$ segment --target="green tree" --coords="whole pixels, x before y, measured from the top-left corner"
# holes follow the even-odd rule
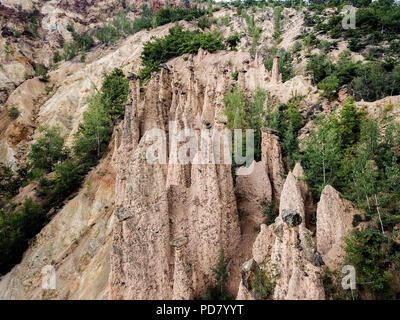
[[[59,161],[63,161],[68,158],[69,153],[68,149],[64,147],[64,143],[65,139],[61,136],[59,128],[55,127],[50,128],[42,127],[38,130],[42,133],[42,137],[37,140],[36,142],[31,145],[31,148],[27,156],[29,163],[31,167],[44,170],[45,172],[49,172],[53,171],[55,164]]]
[[[328,99],[332,99],[335,95],[339,85],[339,81],[337,77],[334,75],[324,78],[321,82],[318,83],[318,87],[323,90],[323,92],[322,96]]]
[[[82,171],[80,167],[72,160],[68,159],[62,163],[55,165],[55,173],[52,182],[54,186],[51,191],[52,200],[56,203],[61,203],[65,198],[78,189],[81,183],[82,179]]]
[[[324,54],[319,54],[321,55],[314,55],[312,56],[307,64],[306,71],[310,74],[312,75],[313,84],[317,84],[323,80],[323,79],[332,74],[333,70],[333,65],[328,56]]]
[[[216,277],[217,282],[215,286],[211,286],[207,288],[206,294],[202,299],[209,300],[231,300],[234,298],[226,289],[226,285],[229,275],[227,269],[227,265],[225,262],[224,254],[224,250],[221,248],[219,255],[219,259],[216,267],[212,269]]]
[[[224,99],[225,108],[224,112],[228,119],[227,126],[230,129],[242,129],[246,127],[245,120],[245,97],[242,91],[239,87],[235,87],[232,91],[228,92]]]
[[[123,74],[122,70],[115,68],[110,74],[106,75],[104,79],[102,89],[102,96],[101,96],[103,104],[107,112],[114,118],[122,117],[124,115],[125,107],[125,103],[127,98],[129,87],[129,81]]]
[[[255,161],[261,161],[261,142],[262,138],[261,129],[264,125],[265,119],[265,115],[264,106],[266,98],[266,94],[263,90],[258,88],[255,91],[253,95],[253,101],[247,103],[245,119],[246,119],[246,124],[247,128],[254,130],[254,157]]]
[[[340,148],[341,144],[340,137],[336,131],[330,129],[329,121],[323,120],[318,130],[315,130],[310,133],[305,142],[306,147],[304,151],[303,162],[305,168],[305,172],[314,196],[318,198],[320,193],[324,187],[332,182],[332,180],[338,172],[340,167],[340,162],[342,153]]]
[[[28,241],[34,237],[41,229],[46,224],[47,220],[44,210],[40,205],[34,203],[31,198],[25,200],[21,209],[15,212],[5,212],[0,209],[0,274],[3,274],[9,271],[13,265],[19,262],[23,253],[28,247]]]
[[[84,123],[80,125],[75,138],[74,150],[77,157],[83,162],[91,163],[91,164],[95,163],[106,149],[112,133],[112,122],[108,113],[103,104],[102,98],[102,94],[96,94],[88,100],[89,105],[88,110],[84,114]]]

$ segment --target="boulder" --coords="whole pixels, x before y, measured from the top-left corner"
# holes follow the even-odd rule
[[[295,210],[293,209],[283,209],[282,214],[282,220],[290,227],[294,227],[300,225],[302,221],[301,215]]]

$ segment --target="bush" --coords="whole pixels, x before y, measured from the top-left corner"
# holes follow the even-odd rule
[[[42,207],[36,204],[30,198],[24,201],[23,207],[19,211],[6,213],[0,209],[0,274],[3,274],[9,271],[12,267],[14,265],[20,261],[24,252],[28,247],[28,242],[40,231],[47,221],[45,213]]]
[[[245,16],[248,27],[248,34],[252,39],[252,44],[250,50],[251,55],[254,57],[256,54],[256,50],[259,44],[260,36],[261,38],[262,29],[261,27],[257,27],[255,20],[254,15],[248,16],[250,15]]]
[[[376,101],[388,95],[399,94],[400,92],[400,67],[396,66],[389,72],[386,71],[383,63],[373,62],[368,62],[360,66],[360,67],[357,71],[357,77],[353,80],[352,84],[354,91],[355,97],[357,101],[363,99],[366,101]]]
[[[19,189],[23,184],[25,180],[27,172],[26,168],[19,169],[14,173],[10,166],[0,165],[0,200],[8,200],[18,194]]]
[[[63,161],[68,158],[68,149],[64,147],[64,143],[65,139],[60,135],[60,130],[54,127],[50,128],[41,127],[39,130],[42,132],[42,137],[33,144],[32,145],[27,157],[29,161],[29,165],[33,168],[41,169],[46,172],[50,172],[54,170],[54,165],[59,161]]]
[[[110,74],[105,76],[102,87],[102,96],[101,94],[103,104],[107,112],[114,118],[118,118],[123,117],[125,109],[125,101],[126,103],[129,87],[129,81],[123,74],[122,70],[115,68]]]
[[[277,133],[281,141],[282,153],[284,157],[287,161],[288,167],[292,167],[295,163],[298,156],[298,144],[297,133],[303,125],[303,118],[299,111],[299,106],[301,97],[297,96],[289,100],[288,104],[284,105],[278,105],[273,112],[269,112],[266,116],[266,125],[271,128],[277,131]]]
[[[281,35],[281,25],[280,21],[281,19],[281,15],[283,8],[281,7],[275,7],[274,10],[273,14],[274,16],[274,30],[273,37],[278,43]]]
[[[211,21],[205,17],[206,11],[194,7],[184,8],[180,7],[174,8],[168,7],[160,9],[155,14],[145,3],[142,7],[142,13],[140,17],[138,17],[131,21],[126,17],[126,12],[122,11],[115,16],[110,24],[105,23],[103,27],[96,32],[96,36],[99,41],[107,45],[115,43],[119,39],[128,35],[133,34],[141,30],[155,28],[165,24],[182,20],[191,21],[200,18],[199,23],[202,28],[209,27],[209,23],[211,26]]]
[[[274,223],[279,214],[279,210],[273,202],[266,201],[266,202],[262,204],[263,208],[264,206],[263,213],[266,217],[264,223],[269,226],[270,225]]]
[[[276,47],[273,47],[267,57],[264,61],[264,64],[267,70],[271,71],[273,66],[273,57],[275,56],[279,56],[278,67],[279,73],[283,74],[282,75],[282,81],[285,82],[290,79],[294,76],[292,64],[293,60],[291,53],[284,50],[283,48],[278,50]]]
[[[328,56],[324,54],[319,54],[321,55],[313,55],[307,64],[306,71],[309,72],[307,73],[312,75],[313,83],[315,85],[322,81],[324,79],[332,74],[333,70],[333,65]]]
[[[237,45],[240,41],[241,37],[241,34],[237,32],[235,32],[235,33],[231,35],[227,38],[225,42],[229,46],[231,50],[235,50]]]
[[[233,300],[234,298],[226,289],[226,285],[229,275],[226,269],[227,265],[225,262],[223,249],[220,250],[219,259],[216,268],[212,268],[212,270],[216,276],[217,285],[208,287],[206,292],[202,299],[205,300]]]
[[[76,43],[77,42],[71,41],[64,43],[64,59],[68,61],[69,60],[73,59],[77,54],[78,52],[78,47]]]
[[[196,53],[201,48],[210,52],[224,49],[224,44],[222,35],[215,31],[211,33],[203,33],[199,31],[183,31],[183,27],[177,25],[169,29],[169,34],[165,37],[156,39],[148,42],[144,45],[141,57],[144,68],[140,71],[139,76],[142,81],[150,77],[150,74],[155,71],[159,70],[160,64],[165,62],[174,57],[180,56],[186,53]]]
[[[329,76],[325,78],[320,82],[318,83],[318,87],[322,90],[323,90],[322,96],[330,100],[331,99],[336,95],[336,92],[339,86],[339,82],[338,78],[334,75],[333,76]]]
[[[53,62],[56,63],[60,62],[62,59],[61,55],[60,55],[59,51],[55,51],[53,55]]]
[[[15,120],[16,119],[18,118],[20,114],[19,109],[15,106],[11,106],[11,108],[9,110],[8,114],[10,118]]]
[[[52,187],[50,191],[51,201],[50,201],[52,205],[59,205],[68,197],[73,193],[78,190],[81,184],[84,172],[82,170],[76,163],[69,159],[61,163],[56,165],[54,177],[51,181]]]
[[[236,81],[238,80],[239,72],[237,69],[230,75],[232,75],[232,79]]]
[[[257,299],[267,299],[271,296],[276,285],[276,283],[272,275],[268,272],[263,270],[264,269],[259,268],[253,275],[252,284],[254,296]]]
[[[393,270],[398,269],[400,261],[398,251],[400,249],[398,244],[381,233],[379,229],[373,227],[369,227],[364,231],[354,230],[345,240],[345,258],[344,263],[355,267],[357,276],[357,282],[359,287],[372,293],[376,298],[385,299],[395,298],[393,292],[390,286],[393,279]]]
[[[47,70],[45,66],[42,64],[40,63],[35,65],[35,76],[39,77],[39,80],[45,82],[47,82],[49,80],[49,76],[47,74]]]
[[[227,117],[227,128],[232,129],[241,129],[245,128],[245,99],[244,95],[242,91],[239,87],[235,87],[232,91],[228,92],[224,98],[224,102],[225,106],[224,113]]]
[[[84,123],[80,125],[78,131],[75,136],[75,142],[73,147],[75,154],[82,163],[87,163],[91,166],[97,163],[97,161],[102,155],[107,148],[112,134],[112,121],[103,103],[102,96],[101,94],[96,94],[88,100],[89,104],[88,110],[84,114]]]
[[[210,28],[212,24],[211,20],[206,16],[201,16],[203,17],[200,17],[197,23],[197,26],[203,30],[207,28]]]

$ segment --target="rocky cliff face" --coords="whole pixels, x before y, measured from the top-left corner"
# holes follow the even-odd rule
[[[154,36],[164,36],[173,24],[139,32],[107,48],[98,47],[87,55],[86,63],[75,61],[63,62],[56,70],[49,72],[51,83],[45,84],[32,76],[34,72],[30,61],[34,60],[48,65],[54,48],[71,36],[66,28],[68,21],[74,21],[77,29],[84,31],[99,25],[99,12],[109,17],[122,7],[132,5],[130,1],[87,0],[65,1],[26,1],[6,0],[0,6],[1,22],[7,14],[12,18],[4,25],[22,28],[22,24],[32,13],[32,4],[38,8],[42,31],[48,32],[49,42],[25,40],[20,50],[11,42],[9,33],[2,31],[0,45],[8,44],[14,52],[0,55],[0,104],[4,104],[0,114],[0,161],[17,167],[24,163],[28,147],[38,136],[37,128],[42,124],[59,126],[70,144],[87,107],[87,99],[102,82],[103,75],[118,67],[131,79],[124,120],[115,129],[109,153],[88,176],[82,188],[53,218],[34,240],[19,264],[0,280],[0,299],[191,299],[201,297],[207,288],[215,283],[214,268],[223,249],[229,275],[228,290],[239,299],[261,298],[252,285],[255,270],[261,270],[271,275],[275,283],[268,299],[325,299],[321,278],[322,265],[333,267],[342,255],[341,242],[350,229],[355,209],[330,186],[325,187],[317,207],[317,222],[315,235],[310,226],[311,214],[315,211],[300,163],[286,175],[280,144],[273,130],[262,128],[262,161],[254,162],[252,174],[232,176],[231,165],[199,162],[203,155],[199,153],[188,154],[193,164],[167,163],[176,156],[167,149],[165,163],[150,164],[145,156],[153,142],[152,129],[162,129],[168,148],[177,130],[192,129],[197,137],[202,132],[209,136],[225,129],[224,97],[235,85],[239,85],[247,97],[259,87],[267,92],[267,103],[286,103],[295,95],[303,96],[302,109],[308,114],[310,107],[319,103],[318,90],[301,74],[283,83],[275,61],[271,71],[266,70],[261,57],[272,44],[273,24],[272,9],[256,14],[264,29],[258,54],[253,58],[245,49],[250,47],[249,37],[244,37],[238,47],[244,50],[209,53],[200,49],[198,54],[172,59],[142,87],[134,75],[140,69],[140,55],[143,44]],[[290,49],[297,35],[304,31],[302,14],[289,9],[286,14],[295,18],[291,22],[284,20],[281,47]],[[43,268],[50,265],[56,269],[57,290],[42,290]],[[272,202],[279,206],[279,215],[271,225],[265,225],[265,204]],[[243,18],[234,16],[232,11],[223,10],[214,14],[217,18],[227,14],[232,18],[231,26],[240,31],[245,30]],[[376,113],[379,106],[387,103],[398,104],[400,97],[389,97],[375,103],[366,103],[369,113]],[[8,116],[8,109],[16,104],[22,114],[13,122]],[[155,9],[164,6],[168,1],[153,0],[149,4]],[[194,29],[193,23],[180,22],[185,28]],[[323,112],[333,109],[331,105],[322,107]],[[230,32],[228,27],[221,29],[226,36]],[[237,81],[231,74],[239,70]],[[139,6],[145,1],[134,1]]]
[[[255,263],[262,266],[265,271],[271,273],[276,282],[272,295],[273,299],[324,299],[324,291],[320,277],[321,267],[324,263],[320,255],[316,249],[311,233],[305,226],[305,212],[304,199],[300,182],[291,171],[287,177],[283,187],[280,202],[279,215],[273,224],[269,226],[262,224],[260,232],[253,246],[253,256]],[[251,286],[245,285],[249,282],[241,281],[237,299],[251,299],[256,296],[254,290]]]
[[[179,126],[201,131],[203,119],[217,130],[223,126],[222,100],[233,81],[229,75],[235,68],[242,67],[243,60],[250,59],[246,54],[231,53],[222,61],[230,60],[234,65],[228,65],[220,61],[219,54],[200,53],[185,62],[178,58],[170,62],[167,69],[163,69],[160,76],[154,76],[148,84],[144,95],[140,93],[138,79],[131,82],[130,98],[126,110],[126,117],[116,191],[118,197],[116,214],[119,219],[114,226],[114,237],[112,257],[112,271],[110,279],[111,298],[139,299],[160,298],[190,299],[201,295],[213,279],[212,269],[218,259],[219,251],[223,249],[227,260],[233,269],[243,262],[237,254],[237,248],[248,242],[252,234],[239,229],[240,220],[238,214],[230,165],[201,164],[185,165],[176,164],[164,165],[149,165],[145,157],[148,146],[146,133],[155,127],[172,132],[170,121],[175,121]],[[256,164],[252,175],[238,178],[236,189],[246,198],[237,203],[256,221],[260,221],[260,202],[266,198],[271,200],[272,194],[269,175],[278,191],[280,186],[277,180],[283,169],[280,157],[280,149],[266,133],[265,148],[272,150],[272,158]],[[257,85],[249,75],[239,79],[248,90]],[[248,65],[246,75],[255,72],[256,65]],[[201,153],[192,155],[195,163]],[[237,278],[237,272],[231,272],[233,278]],[[253,209],[243,203],[252,203]],[[173,159],[173,154],[168,154],[169,159]],[[162,258],[153,260],[154,255]],[[138,261],[138,255],[144,259]],[[233,288],[238,285],[233,282]]]
[[[107,299],[109,294],[108,279],[110,271],[110,253],[112,246],[112,228],[114,217],[115,166],[112,152],[108,157],[104,158],[97,168],[90,172],[81,191],[71,200],[64,207],[38,235],[25,253],[21,263],[0,280],[0,299]],[[56,276],[56,290],[42,290],[42,283],[45,274],[44,270],[49,267],[54,268]],[[113,149],[117,147],[120,129],[116,128],[114,136],[114,144],[110,146]]]

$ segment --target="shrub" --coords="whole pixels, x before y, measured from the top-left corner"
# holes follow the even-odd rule
[[[248,33],[249,35],[252,39],[252,44],[250,50],[251,55],[254,57],[256,54],[256,50],[259,44],[260,44],[259,41],[262,33],[262,29],[261,27],[257,27],[255,20],[254,15],[248,16],[250,15],[245,16],[248,27]]]
[[[276,285],[276,283],[273,277],[270,272],[265,271],[261,268],[260,268],[255,272],[254,272],[252,281],[252,285],[254,296],[257,299],[267,299],[271,296]]]
[[[352,84],[354,91],[355,97],[357,101],[363,99],[366,101],[375,101],[389,95],[400,93],[400,67],[396,66],[390,73],[386,71],[382,63],[374,62],[368,62],[357,68],[357,77],[353,80]]]
[[[216,277],[217,282],[215,286],[211,286],[207,288],[206,294],[201,298],[204,300],[231,300],[234,298],[226,289],[226,285],[229,275],[228,271],[226,270],[227,266],[225,262],[224,255],[224,249],[220,249],[219,260],[216,267],[212,269]]]
[[[38,233],[47,221],[45,213],[40,205],[35,204],[29,197],[24,203],[22,208],[16,212],[11,212],[7,213],[1,210],[0,211],[0,274],[3,274],[9,271],[13,265],[19,262],[23,253],[28,248],[28,241]]]
[[[238,80],[239,71],[237,69],[233,72],[232,73],[232,79],[236,81]]]
[[[293,59],[291,53],[284,50],[283,48],[278,50],[277,47],[273,47],[268,55],[264,61],[264,64],[267,70],[271,71],[273,66],[273,57],[275,56],[279,56],[278,67],[279,73],[283,74],[282,75],[282,81],[285,82],[293,77],[293,69],[292,65]]]
[[[211,20],[206,16],[201,16],[203,17],[200,17],[197,23],[197,26],[202,29],[210,28],[210,27],[212,24]]]
[[[69,159],[61,163],[57,164],[55,167],[55,172],[54,177],[51,182],[52,182],[53,186],[51,190],[51,195],[52,199],[51,202],[59,204],[70,195],[76,191],[79,187],[82,181],[83,173],[82,169],[76,163]]]
[[[245,128],[245,99],[244,95],[242,91],[239,87],[235,87],[232,91],[228,92],[224,98],[224,102],[225,106],[224,113],[227,117],[228,121],[227,122],[227,128],[232,129],[240,129]]]
[[[235,87],[232,91],[228,92],[224,99],[225,108],[224,109],[224,113],[227,117],[227,127],[230,129],[254,129],[254,150],[246,150],[245,142],[242,147],[242,154],[245,155],[246,151],[249,156],[253,155],[255,160],[258,161],[261,159],[261,132],[260,130],[264,123],[265,114],[264,109],[264,104],[266,97],[266,95],[264,91],[260,89],[256,89],[251,100],[246,99],[241,88]],[[245,141],[245,133],[243,133],[243,141]]]
[[[0,165],[0,200],[8,200],[17,194],[20,188],[25,180],[27,172],[26,168],[19,169],[14,173],[10,166]]]
[[[9,109],[9,110],[8,114],[11,119],[17,119],[19,117],[20,113],[18,108],[14,105]]]
[[[363,221],[362,216],[360,214],[356,214],[353,216],[353,220],[352,223],[353,227],[357,227],[360,223],[361,222]]]
[[[77,42],[71,41],[64,43],[64,59],[68,61],[69,60],[73,59],[77,54],[78,52],[78,47],[76,43]]]
[[[331,75],[333,71],[333,65],[328,56],[324,54],[319,54],[321,55],[313,55],[307,64],[306,71],[310,74],[312,75],[313,80],[313,84],[317,84],[322,81],[326,77]]]
[[[107,112],[114,118],[118,118],[124,116],[125,107],[125,103],[127,98],[129,87],[129,81],[123,74],[122,70],[116,68],[109,74],[105,76],[102,87],[102,96],[101,94],[103,104]]]
[[[279,214],[279,211],[275,204],[272,202],[267,201],[262,204],[263,208],[264,206],[263,213],[266,217],[264,223],[269,226],[270,225],[274,223]]]
[[[39,77],[39,80],[45,82],[47,82],[49,80],[49,76],[47,74],[47,70],[45,66],[42,64],[40,63],[35,65],[35,76]]]
[[[84,123],[79,125],[79,129],[75,136],[75,142],[73,148],[76,156],[84,163],[88,163],[90,166],[95,164],[102,155],[106,149],[110,140],[112,132],[112,122],[108,113],[103,103],[102,94],[96,94],[88,100],[89,104],[88,110],[84,114]]]
[[[237,45],[240,41],[241,37],[241,34],[237,32],[235,32],[235,33],[231,35],[227,38],[225,42],[229,46],[231,50],[235,50]]]
[[[274,19],[274,30],[273,37],[278,43],[281,35],[281,26],[280,22],[281,18],[281,15],[283,8],[278,6],[274,8],[274,13],[273,11]]]
[[[328,99],[332,99],[335,95],[339,85],[339,81],[337,77],[334,74],[333,76],[329,76],[325,78],[320,82],[318,83],[318,87],[323,90],[322,96]]]
[[[194,7],[184,8],[180,7],[174,8],[168,7],[158,10],[155,14],[145,3],[142,7],[142,13],[140,17],[138,17],[131,21],[126,17],[126,12],[122,11],[115,16],[110,24],[105,23],[95,34],[99,41],[107,45],[115,43],[119,39],[127,35],[141,31],[139,30],[154,28],[165,24],[182,20],[191,21],[200,18],[199,23],[202,28],[208,27],[211,25],[211,21],[206,17],[205,18],[206,11]]]
[[[31,145],[31,149],[27,155],[28,160],[31,167],[45,170],[45,172],[49,172],[53,171],[55,165],[58,161],[62,161],[68,158],[68,149],[64,147],[64,143],[65,139],[61,136],[59,128],[54,127],[50,128],[41,127],[39,130],[42,132],[42,137],[35,142],[35,143]]]
[[[369,227],[364,231],[354,230],[345,240],[345,264],[353,265],[356,269],[358,286],[374,294],[376,298],[386,299],[390,298],[394,298],[392,289],[389,287],[393,278],[393,270],[398,268],[400,260],[397,252],[399,245],[382,234],[379,229],[373,227]]]
[[[53,55],[53,61],[55,64],[61,61],[62,59],[61,55],[60,55],[59,51],[55,51]]]
[[[211,33],[203,33],[199,31],[183,31],[183,27],[177,25],[169,29],[169,34],[165,37],[156,39],[148,42],[144,45],[141,57],[144,68],[140,71],[139,75],[142,81],[150,77],[151,73],[158,70],[161,63],[163,63],[174,57],[180,56],[186,53],[196,53],[201,48],[210,52],[213,52],[224,48],[223,37],[219,32],[215,31]]]

